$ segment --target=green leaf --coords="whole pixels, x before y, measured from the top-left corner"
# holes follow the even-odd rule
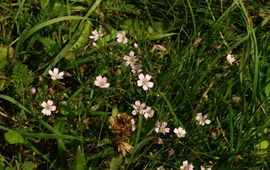
[[[122,161],[120,156],[118,157],[113,157],[110,163],[110,169],[113,170],[119,170],[121,165],[121,161]]]
[[[28,113],[32,113],[30,111],[21,104],[14,99],[6,95],[0,95],[0,99],[1,98],[10,102],[14,104],[18,107],[27,112]]]
[[[24,163],[22,167],[23,170],[32,170],[37,168],[37,165],[34,163],[30,161],[28,161]]]
[[[84,17],[76,16],[63,16],[65,17],[60,17],[49,20],[39,24],[34,27],[28,31],[24,32],[17,43],[15,50],[15,54],[13,55],[17,56],[21,47],[25,40],[35,33],[36,32],[45,27],[62,21],[69,20],[81,20],[85,19]]]
[[[75,159],[75,170],[84,170],[85,160],[81,149],[80,146],[78,146]]]
[[[11,131],[6,132],[4,135],[6,141],[11,144],[24,143],[25,143],[25,141],[23,137],[18,133],[14,131],[10,130]]]

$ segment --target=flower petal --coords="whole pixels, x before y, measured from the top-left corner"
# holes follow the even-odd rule
[[[148,90],[148,86],[143,85],[143,88],[145,91]]]
[[[139,80],[138,79],[137,84],[139,87],[143,85],[141,80]]]
[[[47,102],[48,105],[52,106],[53,105],[53,101],[49,100]]]
[[[49,110],[54,111],[56,110],[56,106],[51,106],[51,109]]]
[[[148,82],[151,78],[152,77],[148,74],[146,74],[145,78]]]
[[[53,71],[53,73],[58,74],[59,71],[58,68],[54,68]]]
[[[148,84],[147,84],[149,88],[151,88],[155,85],[154,84],[153,82],[148,82]]]
[[[52,70],[49,70],[49,73],[52,77],[53,75],[53,74]]]
[[[140,74],[139,75],[139,79],[141,80],[145,78],[145,77],[142,73]]]
[[[45,108],[47,105],[47,104],[44,100],[41,105],[41,106]]]

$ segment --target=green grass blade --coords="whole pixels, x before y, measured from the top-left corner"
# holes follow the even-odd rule
[[[30,111],[17,101],[14,99],[6,95],[4,95],[0,94],[0,98],[1,98],[10,102],[17,106],[19,108],[27,112],[28,113],[32,113]]]
[[[46,21],[37,25],[28,31],[24,32],[21,36],[18,42],[17,43],[14,54],[14,56],[17,56],[21,47],[25,40],[35,33],[36,32],[45,27],[62,21],[69,20],[81,20],[85,19],[84,17],[76,16],[63,16],[65,17],[60,17],[52,19],[48,21]]]

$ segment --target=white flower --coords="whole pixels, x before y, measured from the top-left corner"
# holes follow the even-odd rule
[[[131,66],[136,64],[137,59],[135,55],[134,56],[134,51],[130,51],[129,56],[125,55],[123,58],[125,61],[125,65],[126,67],[130,65],[131,65]]]
[[[157,122],[156,127],[155,129],[156,133],[163,133],[165,136],[165,133],[169,133],[170,132],[170,128],[166,128],[167,124],[167,122],[161,122],[163,123]]]
[[[181,167],[180,166],[180,170],[193,170],[193,168],[194,168],[192,164],[189,164],[187,160],[183,161],[183,163]]]
[[[198,113],[196,116],[196,119],[200,125],[204,126],[206,124],[210,124],[211,122],[208,118],[208,116],[206,115],[202,115],[202,113]]]
[[[143,114],[146,119],[153,117],[154,113],[154,111],[151,107],[147,106],[147,108],[143,110]]]
[[[212,170],[211,167],[208,167],[200,166],[201,170]]]
[[[177,136],[179,138],[185,137],[186,133],[186,132],[183,128],[179,127],[180,128],[176,128],[175,127],[174,132]]]
[[[133,117],[133,119],[131,119],[132,127],[132,131],[135,131],[136,129],[136,121]]]
[[[132,71],[132,73],[137,74],[141,72],[142,71],[141,67],[142,69],[142,65],[140,64],[133,64],[135,65],[131,65]]]
[[[120,32],[118,32],[117,35],[117,42],[125,44],[129,41],[128,40],[126,36],[126,32],[124,31]]]
[[[93,31],[92,30],[92,34],[93,35],[89,36],[89,38],[94,40],[95,41],[96,41],[101,37],[103,36],[103,31],[102,33],[101,28],[98,32],[96,29]]]
[[[60,72],[60,74],[58,68],[54,68],[52,72],[52,70],[49,70],[49,74],[51,75],[52,80],[63,79],[64,72]]]
[[[237,61],[236,60],[232,54],[228,54],[227,57],[226,57],[228,62],[229,62],[232,66],[233,62]]]
[[[134,110],[132,112],[133,115],[135,115],[139,113],[139,114],[143,114],[143,110],[146,106],[146,104],[145,103],[141,103],[138,99],[138,101],[135,101],[135,105],[132,105],[132,106]]]
[[[56,106],[53,105],[53,101],[49,100],[47,102],[43,101],[41,105],[43,108],[42,113],[47,116],[50,116],[52,111],[55,111],[56,110]]]
[[[107,83],[107,78],[106,77],[102,77],[100,74],[99,76],[97,76],[95,81],[94,84],[99,87],[102,88],[108,88],[110,85],[111,84]]]
[[[148,90],[148,89],[153,87],[154,85],[154,83],[152,82],[150,82],[151,76],[147,74],[144,76],[145,75],[141,73],[140,75],[139,73],[139,81],[138,79],[137,84],[139,87],[142,86],[144,90]]]

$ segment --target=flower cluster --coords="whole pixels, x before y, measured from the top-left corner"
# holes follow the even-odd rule
[[[142,104],[139,100],[134,102],[136,103],[133,105],[132,106],[134,110],[132,112],[133,116],[134,115],[140,114],[143,115],[146,119],[151,118],[154,116],[154,110],[150,107],[145,105],[147,104],[143,103]]]
[[[53,101],[51,100],[46,100],[48,101],[43,101],[41,104],[41,105],[43,108],[41,112],[45,115],[48,116],[50,116],[52,112],[56,111],[56,107],[57,106],[53,105]],[[52,69],[54,70],[49,70],[48,72],[51,77],[52,80],[55,81],[61,79],[63,79],[64,73],[65,72],[59,72],[59,69],[57,68]],[[36,92],[36,89],[34,88],[31,89],[32,93],[33,94],[37,93]]]
[[[142,69],[142,65],[139,63],[137,63],[138,59],[134,52],[135,51],[130,51],[129,55],[124,55],[123,59],[125,60],[125,65],[126,67],[130,66],[132,70],[132,71],[134,74],[138,74],[142,71],[141,67]]]

